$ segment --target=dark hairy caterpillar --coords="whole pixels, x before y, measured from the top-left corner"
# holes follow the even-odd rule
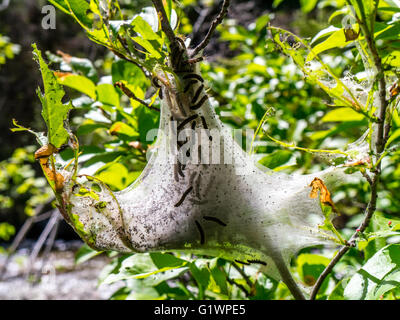
[[[193,73],[189,73],[184,76],[183,77],[184,80],[191,79],[196,79],[202,83],[204,82],[204,80],[200,75]]]
[[[204,87],[203,83],[201,86],[199,86],[195,93],[195,94],[192,99],[191,102],[192,104],[196,102],[198,99],[200,95],[204,88]]]
[[[226,227],[228,225],[219,219],[215,217],[209,216],[203,216],[203,219],[206,220],[215,222],[222,226]]]
[[[265,262],[260,260],[254,259],[252,260],[246,260],[250,263],[256,264],[260,264],[265,266],[268,264]]]
[[[205,237],[204,232],[200,224],[196,219],[195,222],[195,223],[198,230],[200,234],[200,243],[203,244],[205,243]]]
[[[192,110],[196,110],[200,108],[208,99],[208,96],[206,95],[202,97],[200,101],[196,104],[191,106],[190,109]]]
[[[193,188],[191,185],[183,194],[181,198],[174,206],[175,207],[179,207],[183,202],[187,196],[193,189]]]
[[[193,80],[192,78],[192,80],[188,82],[184,89],[184,93],[187,93],[191,87],[193,85],[197,83],[197,80]]]
[[[182,165],[178,160],[177,165],[177,167],[178,173],[180,176],[184,178],[185,176],[182,170]]]
[[[153,76],[152,81],[153,86],[157,88],[158,90],[159,88],[159,97],[162,101],[163,97],[163,93],[161,85],[159,83],[157,78],[155,76],[154,78]]]
[[[196,119],[199,116],[196,114],[194,115],[193,115],[184,120],[183,122],[178,125],[177,129],[178,131],[182,130],[183,127],[187,124]]]
[[[234,261],[241,264],[246,265],[250,265],[250,263],[245,262],[235,259]]]
[[[152,84],[157,88],[161,88],[161,85],[159,83],[157,78],[155,77],[153,77],[152,80]]]

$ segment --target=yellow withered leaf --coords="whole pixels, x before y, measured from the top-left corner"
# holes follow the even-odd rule
[[[74,75],[73,73],[67,72],[62,72],[54,71],[54,75],[61,81],[65,80],[63,79],[69,76]]]
[[[51,169],[49,165],[49,157],[53,154],[58,152],[58,148],[51,144],[48,144],[43,146],[35,152],[35,159],[39,161],[43,170],[45,174],[48,178],[49,180],[54,182],[54,186],[56,191],[60,192],[63,190],[64,184],[64,178],[61,174],[56,172],[55,169]]]
[[[49,157],[43,157],[39,158],[39,161],[43,170],[45,174],[48,178],[49,180],[54,182],[54,187],[57,192],[61,192],[63,190],[64,186],[64,178],[61,174],[56,172],[55,169],[52,170],[49,165]]]
[[[38,149],[35,153],[35,155],[34,155],[36,160],[42,158],[47,158],[58,151],[58,150],[55,146],[51,144],[47,144]]]
[[[337,211],[333,202],[331,198],[331,194],[322,180],[316,177],[311,183],[310,186],[312,189],[309,196],[311,199],[317,198],[318,194],[318,190],[320,193],[320,200],[322,204],[331,206],[334,212],[338,212]]]
[[[346,40],[346,42],[355,40],[359,37],[360,33],[361,32],[356,32],[354,29],[350,28],[345,28],[344,31],[345,36]]]
[[[396,96],[400,93],[400,82],[396,83],[394,83],[390,88],[390,97],[392,98]]]

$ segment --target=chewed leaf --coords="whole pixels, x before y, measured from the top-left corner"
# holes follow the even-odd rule
[[[33,45],[34,51],[34,58],[39,64],[42,74],[44,89],[44,95],[39,88],[37,92],[42,104],[42,116],[46,123],[47,129],[48,143],[52,144],[54,147],[58,148],[68,140],[69,134],[64,125],[64,121],[67,119],[68,113],[72,106],[71,104],[67,105],[62,103],[62,98],[64,97],[65,93],[61,85],[57,81],[57,79],[43,59],[40,50],[38,50],[36,44]]]
[[[318,197],[318,190],[320,193],[320,200],[322,204],[331,206],[333,210],[333,211],[337,212],[337,211],[333,202],[331,198],[331,194],[322,180],[316,177],[311,183],[310,186],[312,189],[309,196],[313,199]]]

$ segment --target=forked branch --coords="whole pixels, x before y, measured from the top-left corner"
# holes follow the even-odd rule
[[[218,15],[213,21],[205,37],[199,45],[195,47],[191,55],[192,59],[194,57],[202,50],[207,46],[210,41],[213,34],[219,24],[221,24],[226,15],[227,15],[230,4],[230,0],[223,0],[223,3],[220,11]]]

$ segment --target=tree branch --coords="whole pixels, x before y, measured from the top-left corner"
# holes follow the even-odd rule
[[[389,136],[390,126],[389,122],[385,124],[388,104],[388,100],[386,98],[386,81],[381,59],[378,52],[373,36],[373,29],[370,30],[366,24],[366,20],[365,13],[361,10],[362,18],[357,17],[357,20],[365,36],[366,41],[377,71],[375,81],[378,81],[379,102],[380,106],[377,124],[377,134],[374,146],[376,154],[376,159],[379,159],[384,150]],[[375,213],[378,195],[378,185],[381,173],[381,161],[378,162],[373,172],[373,176],[368,178],[366,177],[371,187],[371,195],[370,200],[366,209],[364,219],[357,230],[351,237],[347,246],[343,246],[329,264],[319,277],[313,288],[310,298],[310,300],[316,299],[315,298],[324,280],[341,258],[346,254],[350,247],[355,246],[355,241],[360,233],[362,233],[367,228],[374,213]]]
[[[160,112],[161,111],[157,108],[150,105],[141,99],[136,96],[130,89],[125,86],[125,84],[119,81],[115,83],[114,86],[119,88],[130,98],[140,103],[146,107],[152,110],[154,110],[158,112]]]
[[[170,24],[163,4],[161,0],[152,0],[154,6],[159,16],[161,24],[161,27],[163,31],[166,35],[172,47],[177,46],[175,34]]]
[[[221,10],[217,17],[214,19],[205,37],[201,43],[197,46],[196,46],[191,54],[192,58],[196,56],[199,52],[207,46],[210,41],[213,34],[218,25],[222,23],[223,20],[228,12],[228,9],[230,5],[230,0],[223,0],[223,2]]]

